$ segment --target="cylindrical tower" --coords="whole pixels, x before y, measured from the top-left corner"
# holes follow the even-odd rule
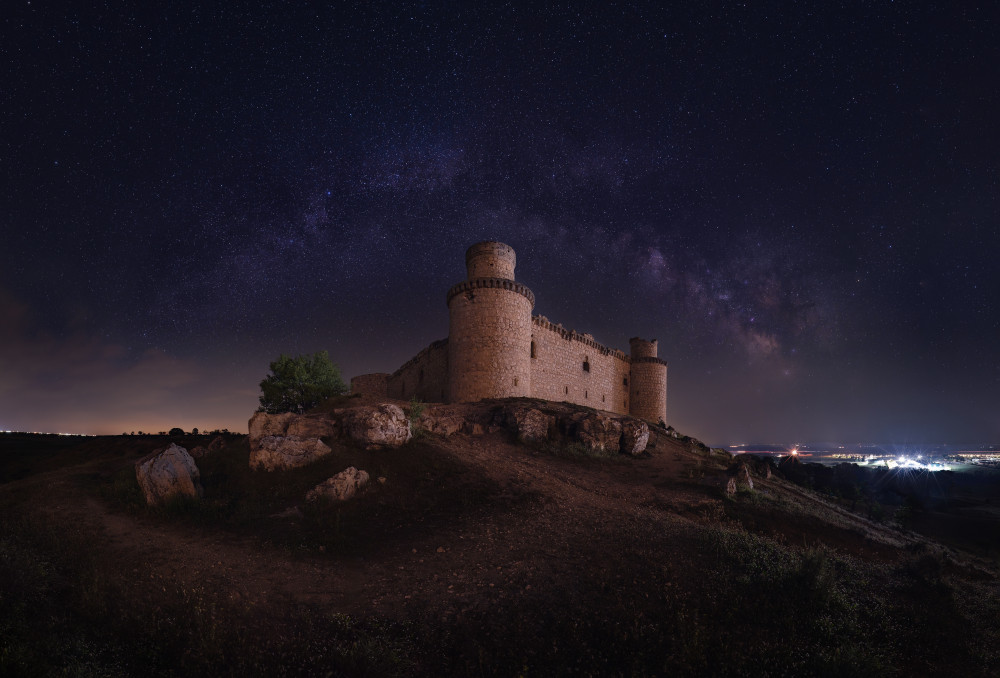
[[[531,311],[534,305],[534,295],[527,287],[514,281],[515,255],[513,248],[498,242],[481,242],[470,247],[466,254],[468,279],[452,287],[447,294],[450,321],[448,345],[449,398],[451,402],[466,402],[489,398],[530,396]]]
[[[635,337],[630,339],[631,365],[629,385],[629,415],[656,423],[666,422],[667,370],[667,363],[657,357],[657,340],[648,341]]]

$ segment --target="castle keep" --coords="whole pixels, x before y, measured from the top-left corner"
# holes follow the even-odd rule
[[[573,403],[656,422],[666,422],[667,363],[657,357],[657,342],[631,338],[629,354],[598,344],[591,335],[568,330],[541,316],[533,316],[534,296],[530,289],[514,280],[516,257],[513,248],[498,242],[481,242],[470,247],[466,254],[467,279],[453,286],[447,294],[450,322],[448,337],[431,344],[393,373],[366,374],[351,378],[351,392],[407,400],[414,397],[427,402],[468,402],[486,398],[529,397]]]

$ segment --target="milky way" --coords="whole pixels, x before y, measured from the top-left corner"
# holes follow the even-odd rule
[[[699,9],[636,5],[595,8],[471,8],[423,3],[386,9],[259,6],[245,11],[174,3],[161,9],[61,8],[21,2],[7,11],[0,45],[10,69],[0,96],[0,217],[4,264],[0,273],[0,428],[110,432],[190,426],[244,428],[268,362],[279,354],[327,349],[346,374],[392,370],[422,347],[448,334],[444,291],[464,276],[463,250],[480,239],[502,240],[518,251],[517,277],[536,292],[536,312],[623,349],[633,334],[656,339],[670,364],[669,423],[714,443],[787,441],[974,442],[1000,439],[998,140],[1000,61],[995,10],[874,3],[847,9],[816,3]]]

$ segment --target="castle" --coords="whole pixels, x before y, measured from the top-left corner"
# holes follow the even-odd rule
[[[351,392],[407,400],[415,398],[428,402],[468,402],[488,398],[529,397],[568,402],[657,422],[666,422],[667,363],[657,357],[657,342],[630,338],[630,354],[601,345],[590,335],[568,330],[542,316],[533,316],[534,293],[513,278],[516,261],[514,249],[500,242],[479,242],[466,251],[467,279],[453,286],[447,294],[450,322],[448,337],[430,344],[393,373],[362,374],[351,379]]]

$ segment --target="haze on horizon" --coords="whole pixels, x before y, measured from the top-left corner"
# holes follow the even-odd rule
[[[30,4],[12,6],[0,37],[12,67],[2,94],[0,156],[0,429],[87,433],[228,428],[244,432],[268,365],[280,354],[327,350],[345,375],[394,370],[423,346],[447,335],[446,289],[464,276],[463,251],[476,240],[499,239],[518,251],[517,277],[537,295],[535,312],[622,349],[634,335],[659,339],[660,355],[669,362],[668,424],[713,444],[796,441],[971,443],[1000,441],[999,171],[995,160],[1000,72],[997,13],[993,8],[799,5],[773,15],[749,6],[714,11],[699,7],[471,8],[405,5],[392,9],[288,7],[242,10],[177,2],[166,8],[133,8],[116,15]]]

